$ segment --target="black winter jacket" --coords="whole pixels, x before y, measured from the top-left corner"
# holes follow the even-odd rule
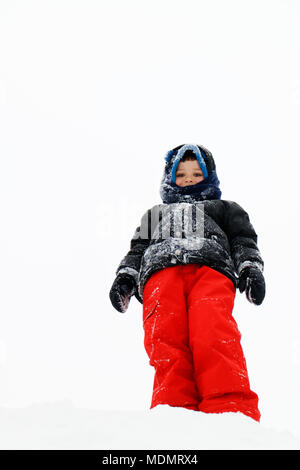
[[[214,161],[210,152],[202,146],[184,145],[171,150],[166,157],[166,164],[163,178],[161,183],[160,192],[163,202],[147,210],[136,229],[130,244],[130,249],[117,268],[116,274],[123,273],[130,274],[135,280],[137,288],[135,296],[142,303],[145,283],[153,272],[171,266],[182,264],[197,263],[208,266],[222,273],[233,281],[236,288],[238,278],[242,270],[249,266],[255,267],[263,272],[264,264],[257,245],[257,236],[247,213],[242,207],[235,202],[220,199],[221,195]],[[208,171],[208,176],[203,181],[192,186],[178,187],[174,181],[176,166],[187,150],[194,152],[202,168],[204,164]]]

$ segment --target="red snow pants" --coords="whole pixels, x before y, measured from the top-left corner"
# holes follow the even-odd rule
[[[241,336],[232,314],[235,295],[235,286],[229,278],[215,270],[199,264],[188,264],[168,267],[154,272],[146,282],[143,294],[143,310],[144,344],[152,366],[155,370],[151,409],[159,404],[167,404],[171,406],[183,407],[208,413],[233,412],[241,412],[257,421],[261,420],[258,405],[258,396],[250,388],[246,363],[240,342]]]

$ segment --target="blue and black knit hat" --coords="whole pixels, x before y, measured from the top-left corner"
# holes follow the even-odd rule
[[[160,188],[160,195],[164,203],[183,202],[191,202],[209,199],[221,199],[221,192],[219,188],[219,182],[216,171],[216,166],[212,155],[210,151],[202,146],[194,144],[182,144],[167,152],[165,159],[165,166],[163,178],[162,177]],[[204,176],[204,180],[196,184],[183,187],[178,186],[175,182],[176,172],[179,163],[183,156],[188,154],[194,154],[198,162]]]

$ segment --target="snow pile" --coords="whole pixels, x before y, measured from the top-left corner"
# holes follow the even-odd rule
[[[177,450],[192,449],[196,450],[249,449],[300,449],[300,440],[287,431],[278,431],[266,428],[262,425],[239,413],[208,414],[162,405],[151,410],[141,411],[106,411],[77,408],[68,400],[61,402],[34,404],[25,408],[0,408],[0,435],[1,449],[58,449],[141,450]]]

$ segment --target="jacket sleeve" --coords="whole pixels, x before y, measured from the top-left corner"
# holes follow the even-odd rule
[[[238,276],[239,276],[242,270],[247,267],[253,267],[263,272],[264,268],[264,263],[257,245],[257,235],[250,221],[248,213],[239,205],[232,201],[224,201],[225,207],[224,227],[230,244],[231,254]]]
[[[143,255],[146,249],[150,245],[151,237],[150,230],[148,229],[149,225],[150,209],[142,217],[140,225],[136,229],[130,243],[130,249],[124,257],[120,263],[116,271],[116,275],[123,273],[129,274],[134,278],[137,286],[138,280],[138,276]]]

